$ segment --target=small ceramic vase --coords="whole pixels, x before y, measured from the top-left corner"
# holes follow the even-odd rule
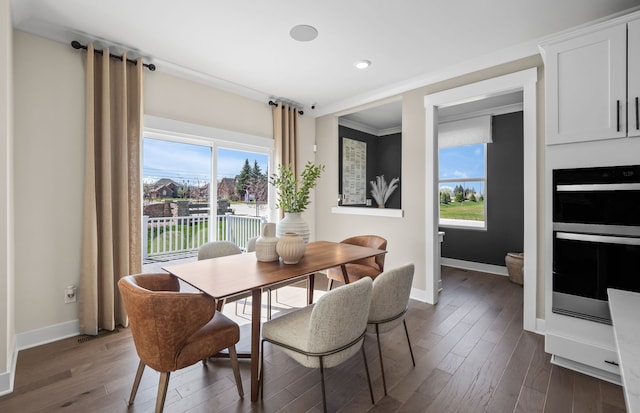
[[[296,233],[286,232],[280,238],[276,247],[277,252],[282,259],[284,264],[297,264],[304,254],[306,246],[303,238]]]
[[[276,236],[276,227],[275,223],[262,223],[261,236],[256,241],[256,257],[258,261],[267,262],[275,261],[279,259],[279,256],[276,250],[277,245],[279,240]]]

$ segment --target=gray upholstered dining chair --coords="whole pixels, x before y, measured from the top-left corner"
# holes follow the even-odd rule
[[[198,250],[198,260],[202,260],[243,253],[242,250],[235,244],[229,241],[211,241],[202,245]]]
[[[413,365],[415,368],[415,362],[405,318],[408,307],[414,272],[414,264],[410,263],[393,269],[385,271],[378,275],[373,282],[373,288],[372,297],[368,319],[368,323],[367,332],[376,334],[384,391],[385,397],[387,394],[387,390],[381,346],[380,341],[380,334],[393,330],[403,322],[405,331]]]
[[[372,402],[375,404],[364,346],[364,342],[372,290],[372,282],[370,278],[366,278],[329,292],[320,297],[316,303],[298,310],[283,315],[266,322],[263,326],[261,347],[260,390],[263,397],[264,377],[264,343],[268,342],[282,348],[284,352],[305,367],[320,369],[323,407],[326,413],[326,396],[324,374],[324,369],[339,365],[361,350],[363,357]]]
[[[245,252],[255,252],[256,250],[256,242],[259,237],[257,236],[255,237],[253,237],[248,240],[247,241],[245,250],[247,251]]]
[[[229,241],[210,241],[201,246],[198,251],[198,260],[202,260],[237,254],[241,254],[242,252],[241,248],[237,245]],[[247,299],[250,294],[244,294],[239,296],[231,297],[231,300],[235,301],[235,314],[238,315],[238,300],[244,298],[243,310],[243,314],[246,308]],[[268,320],[271,318],[271,289],[267,289],[268,298],[267,305]],[[247,252],[255,251],[255,239],[251,239],[247,244]],[[222,311],[222,309],[227,300],[226,299],[218,302],[218,311]]]
[[[239,246],[229,241],[211,241],[199,246],[197,257],[198,261],[243,253]],[[222,311],[227,299],[219,300],[217,304],[217,310]],[[237,306],[237,301],[243,297],[232,297],[236,303],[235,314],[238,315]]]
[[[272,316],[272,292],[275,292],[275,301],[279,303],[278,294],[278,289],[285,286],[297,283],[299,280],[295,278],[294,280],[290,280],[273,285],[266,288],[267,294],[267,320],[271,320]],[[246,252],[256,252],[256,242],[259,237],[253,237],[247,241],[246,248]],[[246,313],[246,309],[247,297],[245,299],[242,311],[244,315]]]

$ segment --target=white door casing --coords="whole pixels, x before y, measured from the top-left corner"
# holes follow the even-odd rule
[[[525,330],[536,331],[537,275],[537,164],[536,92],[537,68],[531,68],[526,70],[428,95],[424,99],[426,115],[426,163],[432,167],[426,167],[425,178],[425,240],[426,298],[429,303],[436,304],[438,300],[437,271],[439,265],[438,248],[438,175],[437,114],[439,108],[478,100],[519,90],[523,90],[524,157],[523,161],[524,175],[524,252],[525,256],[524,271],[524,304],[523,325]]]

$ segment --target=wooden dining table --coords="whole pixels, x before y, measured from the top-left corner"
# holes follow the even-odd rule
[[[307,301],[310,305],[313,301],[314,273],[333,267],[340,266],[347,284],[348,280],[345,264],[386,253],[386,251],[354,245],[325,241],[307,243],[304,255],[297,264],[285,264],[281,261],[265,262],[257,261],[255,252],[232,255],[177,265],[163,267],[164,270],[172,274],[188,284],[218,300],[222,300],[245,293],[250,293],[252,298],[251,347],[251,401],[257,401],[259,392],[259,367],[261,327],[261,298],[263,289],[280,283],[298,278],[308,277],[308,292]]]

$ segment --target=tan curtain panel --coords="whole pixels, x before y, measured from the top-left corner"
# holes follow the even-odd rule
[[[272,112],[273,116],[273,122],[275,146],[275,165],[290,165],[294,176],[298,176],[297,160],[298,142],[298,113],[297,108],[280,103],[276,106],[273,106]],[[279,213],[280,218],[284,218],[284,211],[280,210]]]
[[[140,58],[136,65],[126,61],[126,55],[120,60],[109,57],[109,51],[105,49],[102,55],[94,53],[94,45],[88,44],[86,58],[86,126],[85,171],[81,272],[79,298],[80,333],[96,335],[100,329],[114,330],[118,324],[127,326],[127,317],[116,285],[120,278],[129,274],[141,272],[141,238],[140,163],[141,153],[143,65]]]
[[[280,103],[272,108],[273,116],[274,135],[275,145],[275,164],[290,165],[295,176],[297,176],[298,134],[298,113],[297,108]]]

